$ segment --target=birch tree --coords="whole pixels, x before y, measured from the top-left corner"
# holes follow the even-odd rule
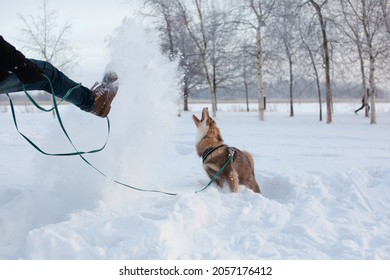
[[[243,25],[254,31],[255,37],[255,55],[257,71],[258,95],[258,104],[259,118],[261,121],[265,121],[265,117],[264,110],[265,112],[264,94],[263,75],[263,71],[264,58],[262,30],[266,25],[266,23],[270,16],[274,8],[275,4],[275,0],[243,0],[243,7],[246,12],[240,21]]]
[[[344,6],[344,11],[357,18],[359,22],[359,26],[362,33],[364,46],[368,58],[369,68],[369,75],[368,79],[370,92],[371,118],[371,124],[376,124],[377,121],[376,116],[376,98],[377,92],[376,81],[377,59],[379,55],[386,53],[388,49],[386,39],[384,37],[386,25],[384,21],[383,12],[383,6],[381,6],[381,0],[361,0],[357,1],[345,0]]]
[[[361,82],[362,87],[361,90],[362,96],[366,91],[367,87],[366,80],[366,70],[364,60],[365,62],[364,55],[364,46],[363,42],[364,38],[364,34],[362,28],[359,15],[357,13],[353,12],[353,8],[349,5],[348,1],[340,0],[340,5],[343,17],[343,21],[340,25],[340,29],[347,37],[350,41],[355,46],[359,63],[362,83]],[[366,107],[365,113],[368,118],[368,111]]]

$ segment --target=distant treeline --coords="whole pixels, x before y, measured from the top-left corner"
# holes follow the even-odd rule
[[[336,99],[361,99],[363,94],[361,87],[361,84],[355,83],[340,83],[333,86],[333,97]],[[304,79],[296,79],[293,88],[295,94],[295,98],[302,100],[307,99],[317,99],[317,89],[315,83]],[[289,86],[288,81],[280,81],[273,84],[267,83],[264,84],[264,94],[268,99],[285,100],[289,100]],[[244,89],[238,89],[220,88],[217,92],[218,99],[226,100],[245,99],[245,93]],[[205,100],[210,99],[209,89],[205,88],[206,89],[194,90],[191,99],[203,99]],[[388,90],[377,87],[377,99],[390,100],[390,93]],[[253,87],[249,89],[249,99],[258,99],[258,94],[257,87]],[[322,92],[325,92],[325,84],[321,84]]]

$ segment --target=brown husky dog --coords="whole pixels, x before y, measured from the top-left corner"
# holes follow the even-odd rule
[[[260,188],[256,181],[254,173],[254,160],[250,153],[245,151],[241,151],[236,148],[225,145],[219,129],[216,124],[216,123],[209,115],[207,107],[202,110],[202,117],[200,121],[194,114],[193,116],[193,120],[197,128],[196,150],[198,154],[203,160],[203,166],[210,179],[215,175],[228,160],[230,155],[233,153],[233,161],[229,163],[215,181],[218,186],[222,188],[224,183],[227,182],[233,192],[238,192],[238,184],[242,184],[257,193],[260,193]]]

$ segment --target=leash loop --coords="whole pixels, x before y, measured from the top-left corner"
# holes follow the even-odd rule
[[[39,105],[27,91],[23,83],[23,89],[26,95],[35,107],[42,111],[46,112],[50,112],[54,110],[57,116],[58,121],[63,132],[72,146],[76,152],[62,153],[51,153],[47,152],[40,148],[31,140],[23,133],[20,130],[17,123],[16,115],[12,99],[7,92],[6,95],[9,99],[11,111],[15,127],[19,134],[30,144],[37,150],[43,154],[49,156],[72,156],[86,154],[96,153],[102,151],[106,146],[108,142],[111,127],[110,122],[108,118],[106,118],[107,122],[107,136],[105,142],[102,147],[93,150],[87,151],[78,151],[78,150],[71,139],[64,126],[58,109],[58,105],[64,101],[75,89],[81,86],[81,83],[72,88],[68,90],[64,97],[57,103],[52,84],[49,78],[45,75],[43,75],[49,82],[52,92],[52,97],[53,107],[49,109],[46,109]]]

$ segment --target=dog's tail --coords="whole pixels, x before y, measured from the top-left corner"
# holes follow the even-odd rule
[[[242,151],[243,153],[247,158],[249,162],[251,169],[252,176],[248,180],[248,187],[254,191],[256,193],[261,193],[260,188],[257,182],[256,181],[254,171],[254,160],[252,156],[249,152],[245,151]]]
[[[249,152],[245,151],[242,151],[243,153],[248,159],[252,170],[254,170],[254,160],[252,156]]]

